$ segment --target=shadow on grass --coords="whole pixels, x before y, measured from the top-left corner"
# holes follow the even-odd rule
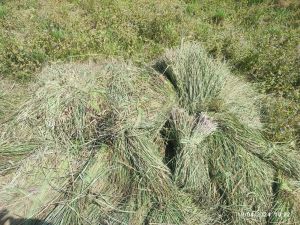
[[[36,219],[17,218],[15,218],[10,215],[9,214],[8,210],[4,209],[5,210],[0,210],[0,225],[51,225],[51,224],[42,220]]]

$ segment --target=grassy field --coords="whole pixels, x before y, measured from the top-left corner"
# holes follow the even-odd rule
[[[133,74],[141,73],[133,67],[110,65],[116,69],[107,73],[121,73],[122,69],[126,72],[123,80],[116,79],[111,87],[117,94],[98,93],[94,96],[93,87],[84,85],[92,81],[107,92],[110,83],[99,83],[93,69],[84,63],[82,67],[76,65],[88,61],[98,64],[113,59],[130,61],[136,66],[154,65],[166,50],[190,41],[199,42],[212,59],[226,63],[232,75],[230,82],[216,79],[215,84],[222,84],[228,82],[232,85],[220,90],[213,86],[208,86],[218,94],[210,93],[213,97],[220,95],[214,102],[206,99],[207,93],[197,90],[200,79],[196,72],[192,78],[184,77],[185,65],[191,62],[198,63],[180,56],[176,57],[170,53],[166,57],[175,69],[171,71],[169,79],[182,100],[176,104],[187,111],[172,111],[173,124],[168,124],[171,133],[166,132],[166,137],[181,140],[177,143],[184,153],[178,155],[181,166],[171,172],[175,174],[175,185],[186,188],[188,195],[194,194],[193,185],[206,185],[206,177],[213,177],[213,186],[218,190],[219,186],[231,195],[220,204],[224,207],[220,211],[234,214],[234,209],[226,205],[244,205],[256,207],[255,202],[265,208],[271,207],[280,212],[299,207],[292,202],[300,196],[298,186],[289,176],[298,180],[297,156],[294,151],[288,152],[289,147],[298,151],[300,143],[300,3],[296,0],[187,0],[183,1],[175,0],[47,0],[5,0],[0,2],[0,122],[6,121],[11,115],[15,108],[27,102],[41,101],[35,108],[24,108],[29,111],[22,112],[21,117],[32,119],[32,124],[41,123],[39,116],[34,114],[39,110],[44,111],[50,125],[58,121],[62,126],[57,135],[67,142],[72,142],[75,134],[76,142],[72,148],[72,154],[83,146],[89,147],[90,143],[81,144],[82,140],[93,138],[94,127],[87,131],[78,129],[73,135],[71,128],[81,126],[82,121],[72,121],[68,117],[60,119],[65,102],[70,105],[65,115],[70,111],[77,119],[85,109],[90,118],[100,116],[93,111],[97,98],[103,100],[101,107],[111,101],[115,104],[113,109],[124,110],[124,118],[129,115],[125,108],[133,105],[122,105],[123,101],[127,103],[126,95],[134,89],[138,92],[137,96],[142,96],[143,90],[156,90],[150,93],[149,98],[158,99],[156,91],[166,94],[156,82],[143,85],[143,81],[148,81],[147,76],[136,79],[127,68],[132,68]],[[157,132],[164,126],[161,117],[158,123],[151,114],[150,127],[154,127],[149,134],[122,134],[113,145],[105,148],[124,148],[124,153],[116,153],[114,160],[124,160],[124,164],[136,163],[143,166],[136,168],[136,179],[145,179],[149,185],[141,188],[149,189],[159,196],[158,202],[169,206],[163,193],[179,192],[168,179],[169,174],[164,172],[166,166],[158,160],[160,156],[153,153],[152,148],[158,149],[162,147],[149,137],[154,130]],[[228,124],[205,141],[210,159],[220,158],[220,163],[209,159],[205,161],[217,174],[211,175],[200,169],[198,175],[205,178],[199,183],[190,173],[194,167],[202,167],[197,164],[197,151],[190,146],[178,143],[189,138],[202,143],[202,138],[193,133],[195,122],[191,116],[197,113],[199,107],[213,113],[220,123]],[[78,84],[82,93],[70,92],[64,86],[61,91],[58,86],[65,81],[51,76],[61,69],[50,66],[58,62],[68,63],[68,70],[91,71],[91,80],[83,80],[83,84]],[[4,155],[0,156],[0,169],[9,167],[35,148],[35,144],[28,143],[28,149],[19,144],[39,131],[33,129],[19,138],[14,151],[5,141],[0,142]],[[161,221],[173,218],[176,223],[190,212],[181,212],[181,202],[176,201],[164,218],[160,218],[158,210],[151,211],[150,215]],[[138,100],[134,104],[148,104],[152,114],[162,104],[165,115],[175,104],[172,97],[169,101],[163,99],[150,105],[147,98]],[[82,158],[88,162],[84,167],[83,174],[107,171],[105,162],[95,168],[94,163],[98,159],[89,160],[85,154]],[[237,173],[239,166],[247,168],[254,181],[250,182],[244,177],[234,177],[233,181],[239,188],[231,186],[231,177],[227,173]],[[34,159],[45,165],[53,158],[57,161],[57,168],[62,174],[70,168],[54,154],[48,158]],[[260,129],[268,142],[278,143],[278,149],[268,153],[250,152],[259,149],[268,148],[265,139],[251,129]],[[157,176],[156,170],[151,171],[150,178],[141,176],[147,169],[147,163],[159,169],[161,180]],[[46,85],[42,92],[34,92],[37,84],[41,85],[41,71]],[[222,118],[222,107],[237,116],[236,120],[230,117]],[[260,112],[251,113],[256,97],[260,100]],[[152,197],[139,191],[136,195],[150,204]],[[59,151],[57,140],[49,141],[52,137],[45,131],[46,140]],[[258,195],[252,198],[243,199],[243,193],[250,190]],[[141,84],[132,89],[126,78],[135,80]],[[234,103],[250,110],[245,113],[233,107]],[[240,131],[240,139],[232,141],[235,137],[232,127]],[[120,202],[119,190],[110,190],[118,194],[110,201]],[[83,180],[83,185],[71,191],[81,194],[80,189],[90,181]],[[69,81],[71,86],[77,87],[76,81],[82,79],[76,77]],[[103,157],[113,161],[113,157],[103,149]],[[203,212],[189,202],[194,214]],[[158,183],[151,184],[152,180],[166,184],[166,189],[158,187]],[[144,112],[137,111],[138,120],[144,120]],[[266,202],[270,195],[276,193],[274,202]],[[285,224],[268,218],[268,224]],[[229,220],[234,224],[238,224],[239,219],[233,216]],[[203,76],[203,82],[210,84],[212,78]],[[112,118],[122,124],[122,114]],[[240,86],[242,96],[237,95],[235,84]],[[206,57],[202,66],[213,65]],[[194,55],[193,50],[186,52],[202,60],[203,56]],[[147,205],[142,204],[140,214],[145,213]],[[117,176],[116,180],[127,185],[127,181]],[[164,73],[168,68],[160,65],[159,72]],[[276,180],[273,189],[265,184]],[[12,132],[14,136],[27,127],[21,125],[20,131]],[[239,124],[237,120],[242,120],[250,130]],[[140,148],[144,152],[143,156],[135,155]],[[263,118],[258,128],[256,119],[260,117]],[[127,92],[118,89],[117,85],[124,86]],[[260,95],[252,95],[252,86]],[[47,88],[54,92],[53,96],[48,96]],[[251,83],[251,89],[244,85],[244,81]],[[234,146],[237,152],[233,154],[229,146]],[[33,139],[33,143],[38,143],[44,147],[40,140]],[[63,151],[63,157],[74,157]],[[81,164],[68,166],[81,169]],[[137,122],[132,119],[125,127]],[[103,205],[103,210],[108,213],[110,209]],[[100,115],[105,120],[112,115]],[[119,210],[128,211],[133,209],[124,207]],[[35,165],[29,165],[24,170],[25,172]],[[120,169],[120,173],[127,175],[126,170]],[[13,154],[18,150],[20,154],[15,158]],[[185,194],[179,198],[190,200]],[[202,195],[214,195],[211,193],[201,192]],[[270,168],[267,164],[275,168],[276,174]],[[256,157],[262,160],[254,164]],[[133,143],[130,147],[126,146],[127,142]],[[228,154],[232,156],[231,160],[227,159]],[[248,137],[249,143],[243,144]],[[142,145],[137,137],[144,141]],[[51,87],[52,81],[57,86]],[[283,146],[290,146],[281,151]],[[54,93],[61,97],[56,99]],[[136,180],[134,185],[140,186]],[[71,217],[66,221],[73,221]],[[242,161],[233,160],[238,158]]]

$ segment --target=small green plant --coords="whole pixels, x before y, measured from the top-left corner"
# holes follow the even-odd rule
[[[218,10],[212,17],[213,24],[214,23],[218,25],[222,24],[225,19],[226,15],[224,11],[222,10]]]
[[[7,13],[7,11],[4,6],[0,3],[0,19],[4,17]]]

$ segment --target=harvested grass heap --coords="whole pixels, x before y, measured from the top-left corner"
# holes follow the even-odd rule
[[[34,94],[8,119],[2,125],[0,145],[0,157],[9,157],[10,163],[1,164],[0,199],[0,207],[27,218],[38,217],[53,225],[64,224],[107,224],[111,225],[128,224],[132,225],[169,224],[185,224],[189,225],[210,224],[266,224],[277,220],[273,217],[245,217],[244,212],[276,212],[290,207],[294,212],[298,209],[282,199],[282,184],[274,193],[274,179],[280,174],[285,177],[298,178],[300,170],[299,158],[295,152],[281,146],[272,145],[265,140],[260,132],[261,124],[259,118],[258,97],[249,85],[231,75],[224,65],[209,58],[201,46],[193,43],[186,43],[179,48],[168,51],[154,66],[156,71],[151,68],[137,68],[130,64],[118,61],[111,61],[100,64],[89,63],[81,64],[72,63],[48,66],[41,73],[36,84],[32,86]],[[294,216],[288,221],[297,223],[298,218]]]

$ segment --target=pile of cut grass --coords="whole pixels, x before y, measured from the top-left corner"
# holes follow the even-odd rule
[[[83,63],[55,64],[44,68],[39,76],[36,84],[32,85],[33,95],[8,119],[2,123],[0,146],[0,157],[11,157],[10,163],[1,164],[1,171],[5,178],[0,183],[0,192],[1,206],[26,218],[38,217],[53,225],[66,224],[107,224],[111,225],[128,224],[138,225],[163,224],[185,224],[189,225],[210,224],[266,224],[275,218],[263,217],[245,217],[243,213],[254,212],[276,212],[284,207],[296,211],[296,207],[281,200],[282,185],[276,184],[277,189],[273,187],[280,174],[286,179],[299,179],[300,159],[293,149],[272,145],[262,136],[258,102],[259,98],[250,85],[232,76],[224,64],[214,61],[208,57],[204,49],[198,43],[184,43],[178,48],[169,50],[151,67],[138,68],[132,64],[119,61],[105,61],[101,63]],[[289,217],[290,222],[297,223],[298,217]]]

